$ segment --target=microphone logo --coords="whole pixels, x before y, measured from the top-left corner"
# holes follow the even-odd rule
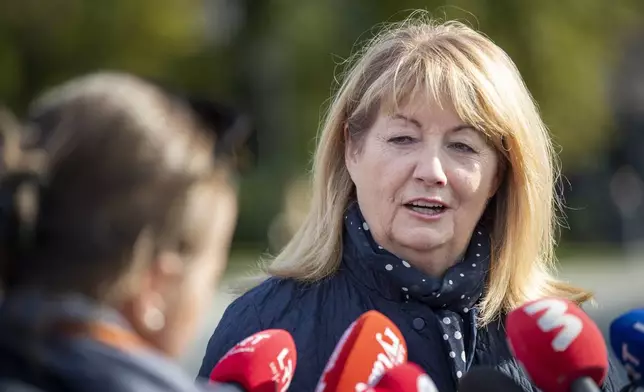
[[[417,382],[416,391],[419,392],[438,392],[438,390],[435,385],[431,378],[426,374],[422,374],[417,378]]]
[[[640,322],[636,322],[633,327],[635,330],[644,334],[644,324]]]
[[[640,360],[628,351],[628,345],[625,343],[623,343],[622,346],[621,358],[625,368],[629,377],[633,381],[638,381],[642,379],[642,374],[638,373],[635,368],[640,366]]]
[[[273,374],[273,381],[282,385],[283,385],[282,389],[278,392],[282,392],[286,391],[290,384],[293,376],[293,362],[291,358],[285,361],[290,352],[288,348],[283,348],[277,357],[277,365],[275,362],[271,362],[269,365]]]
[[[257,344],[262,341],[271,337],[271,335],[267,333],[258,333],[244,339],[238,343],[238,346],[244,346],[248,345],[253,346]]]
[[[266,333],[258,333],[242,340],[227,353],[221,358],[220,362],[226,358],[236,354],[243,353],[251,353],[255,352],[257,344],[262,341],[271,337],[273,335]]]
[[[388,326],[383,333],[378,332],[376,335],[376,340],[384,351],[378,354],[375,363],[373,364],[372,371],[369,377],[368,382],[373,385],[384,373],[386,369],[390,369],[399,364],[405,362],[405,349],[399,338]]]
[[[641,373],[635,369],[640,368],[641,359],[629,352],[628,343],[622,343],[621,359],[629,377],[631,381],[639,382],[643,377]],[[633,324],[633,329],[638,332],[644,334],[644,324],[638,321]]]
[[[378,354],[374,363],[370,374],[367,383],[360,382],[355,385],[355,392],[363,392],[368,390],[370,385],[374,385],[383,375],[387,369],[391,369],[395,366],[404,363],[406,351],[399,337],[388,326],[383,333],[378,332],[375,336],[377,341],[383,351]]]
[[[402,363],[405,359],[405,348],[402,344],[398,336],[391,329],[387,327],[384,332],[384,336],[381,332],[376,334],[376,339],[377,341],[383,349],[388,358],[394,362],[394,364]],[[386,336],[390,340],[388,341],[384,340]]]
[[[575,340],[581,333],[583,329],[583,321],[574,315],[566,313],[569,304],[561,300],[552,298],[542,299],[522,308],[529,315],[534,315],[544,310],[547,310],[537,319],[537,324],[540,330],[544,332],[549,332],[557,328],[562,328],[551,343],[553,350],[557,352],[565,351]]]

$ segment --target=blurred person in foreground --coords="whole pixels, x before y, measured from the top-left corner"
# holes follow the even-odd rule
[[[31,106],[23,131],[15,122],[3,121],[5,171],[0,181],[2,251],[0,279],[5,296],[0,306],[0,385],[2,390],[93,391],[197,391],[193,378],[184,374],[173,361],[190,341],[199,318],[211,298],[226,263],[236,218],[236,191],[228,164],[214,155],[217,132],[199,118],[187,102],[131,75],[116,73],[98,73],[74,79],[47,92]],[[31,140],[18,140],[19,132]]]
[[[553,274],[557,201],[553,190],[558,174],[549,134],[517,69],[506,53],[489,39],[458,22],[436,23],[420,15],[382,32],[357,55],[334,98],[321,131],[314,162],[312,200],[307,218],[289,243],[267,268],[271,277],[233,302],[228,308],[209,342],[200,374],[205,377],[227,350],[242,338],[264,328],[283,328],[294,334],[299,360],[291,388],[298,391],[312,391],[344,330],[363,312],[374,309],[388,316],[402,330],[409,349],[409,360],[422,366],[442,392],[455,391],[460,378],[473,365],[490,365],[510,376],[527,391],[536,390],[510,353],[504,334],[504,315],[528,300],[554,295],[583,303],[592,297],[588,292],[557,280]],[[616,392],[623,383],[612,369],[603,390]]]

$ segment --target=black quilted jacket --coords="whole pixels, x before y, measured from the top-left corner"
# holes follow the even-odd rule
[[[382,276],[374,276],[373,269],[363,268],[365,260],[359,260],[345,239],[344,255],[341,268],[334,276],[319,283],[306,285],[287,279],[271,278],[234,301],[228,308],[209,342],[199,376],[207,377],[215,365],[234,344],[253,333],[270,328],[282,328],[290,332],[294,338],[298,352],[298,360],[294,378],[289,390],[299,392],[313,391],[334,348],[346,328],[363,313],[369,310],[376,310],[386,315],[401,329],[408,347],[408,359],[422,367],[433,379],[440,392],[457,391],[458,380],[453,377],[447,352],[443,344],[432,309],[420,302],[406,302],[392,294]],[[475,351],[472,366],[483,365],[491,366],[508,375],[527,392],[538,391],[531,383],[526,374],[513,358],[507,345],[503,325],[499,322],[477,330]],[[606,392],[618,392],[627,381],[619,371],[612,365],[603,389]]]

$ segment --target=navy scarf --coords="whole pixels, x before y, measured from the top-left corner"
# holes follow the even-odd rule
[[[458,379],[465,373],[471,363],[474,351],[476,327],[476,304],[482,296],[490,263],[490,245],[489,232],[482,223],[476,226],[463,259],[447,270],[441,278],[429,276],[407,262],[394,255],[375,242],[356,202],[349,206],[345,215],[345,225],[351,245],[358,254],[368,265],[363,267],[371,269],[400,294],[400,298],[405,302],[419,301],[429,306],[439,321],[438,323],[452,367],[454,376]]]

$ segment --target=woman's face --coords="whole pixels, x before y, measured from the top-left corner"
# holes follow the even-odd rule
[[[461,120],[451,104],[440,105],[433,100],[420,96],[400,106],[397,113],[381,113],[361,140],[355,144],[348,142],[345,157],[348,169],[356,188],[359,205],[374,239],[386,249],[431,275],[438,276],[458,260],[466,248],[472,233],[489,200],[497,190],[499,182],[497,154],[492,146],[487,143],[484,135]]]

